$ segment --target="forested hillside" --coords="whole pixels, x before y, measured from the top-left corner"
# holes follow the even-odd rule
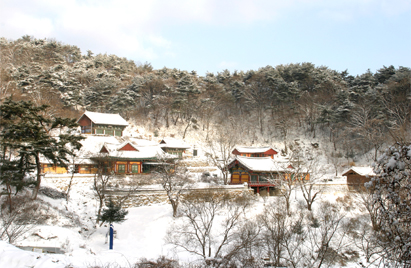
[[[36,39],[27,35],[17,40],[0,39],[1,53],[0,99],[13,95],[14,99],[31,100],[37,104],[50,104],[54,114],[76,118],[85,110],[102,112],[119,113],[129,121],[148,126],[151,131],[172,126],[181,126],[183,138],[187,131],[202,131],[205,138],[219,126],[241,135],[243,143],[258,144],[282,142],[286,151],[291,132],[310,137],[326,137],[334,146],[334,154],[347,157],[354,157],[370,151],[377,153],[384,144],[391,144],[396,139],[406,139],[409,134],[411,116],[410,67],[383,66],[375,73],[368,72],[354,77],[346,71],[340,72],[310,63],[297,63],[262,67],[258,70],[238,71],[231,73],[227,70],[216,74],[209,73],[204,77],[194,72],[165,67],[155,71],[149,63],[141,64],[113,55],[102,54],[94,55],[91,51],[83,52],[74,45],[63,44],[54,40]]]

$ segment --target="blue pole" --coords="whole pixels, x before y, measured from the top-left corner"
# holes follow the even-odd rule
[[[114,229],[113,224],[110,224],[110,238],[109,249],[112,250],[113,248],[113,237]]]

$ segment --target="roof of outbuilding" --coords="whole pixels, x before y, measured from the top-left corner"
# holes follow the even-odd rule
[[[376,174],[374,172],[372,167],[352,167],[347,171],[345,172],[341,175],[346,176],[351,170],[359,175],[364,176],[376,176]]]
[[[128,126],[128,122],[124,119],[118,114],[101,113],[86,111],[80,118],[78,121],[84,116],[87,116],[94,124],[107,125],[127,126]]]
[[[186,144],[183,140],[180,140],[173,138],[166,137],[168,138],[163,138],[160,142],[160,146],[163,148],[174,148],[185,149],[189,149],[190,147],[190,146]]]

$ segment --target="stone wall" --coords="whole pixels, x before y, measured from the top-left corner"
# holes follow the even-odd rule
[[[108,197],[111,197],[113,201],[117,203],[123,200],[123,207],[127,208],[132,207],[146,206],[148,205],[164,203],[169,203],[169,201],[166,192],[163,190],[147,190],[141,189],[134,192],[130,194],[129,192],[123,191],[116,189],[110,189],[107,193]],[[241,195],[245,193],[249,194],[253,194],[253,190],[251,189],[236,186],[232,187],[228,187],[202,188],[197,188],[185,189],[180,199],[184,199],[185,195],[198,193],[200,194],[209,191],[227,191],[230,196],[235,197]]]

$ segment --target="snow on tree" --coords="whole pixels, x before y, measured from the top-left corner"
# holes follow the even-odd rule
[[[178,161],[174,159],[170,159],[165,155],[158,155],[157,157],[160,164],[153,173],[154,175],[154,179],[158,181],[166,193],[173,210],[173,217],[177,217],[178,207],[181,201],[183,191],[187,189],[189,184],[192,182],[189,175],[187,168]]]
[[[377,175],[368,186],[372,185],[375,189],[373,196],[374,202],[380,206],[377,215],[381,228],[377,231],[379,242],[383,251],[382,257],[385,263],[393,262],[396,267],[411,266],[411,143],[397,143],[386,150],[386,151],[379,159],[375,168],[375,172]]]
[[[20,174],[27,172],[27,165],[35,166],[37,173],[36,186],[33,191],[33,198],[36,199],[41,182],[41,156],[55,164],[66,166],[69,161],[67,157],[73,154],[73,148],[79,150],[82,146],[79,141],[84,137],[70,133],[78,126],[74,119],[47,116],[49,105],[36,106],[30,101],[13,101],[10,97],[1,104],[0,108],[1,116],[0,120],[2,129],[0,135],[2,139],[2,146],[3,154],[10,153],[17,157],[21,164],[24,160],[27,164],[19,166],[20,170]]]
[[[127,219],[125,218],[128,213],[128,211],[124,209],[119,205],[116,205],[110,198],[108,203],[107,208],[104,208],[100,217],[101,224],[106,223],[104,222],[113,223],[119,223],[123,222]]]

